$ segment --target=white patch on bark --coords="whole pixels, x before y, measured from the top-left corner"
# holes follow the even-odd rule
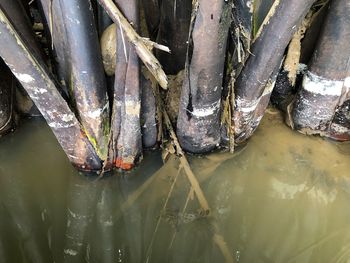
[[[344,85],[346,88],[350,88],[350,75],[348,78],[347,76],[344,80]]]
[[[89,111],[87,112],[87,116],[94,119],[98,118],[101,114],[102,113],[102,109],[95,109],[97,110]]]
[[[74,115],[72,114],[63,114],[61,119],[65,122],[69,122],[73,120],[74,119]]]
[[[133,115],[138,116],[140,113],[141,104],[140,101],[128,100],[126,100],[125,103],[125,111],[127,115]]]
[[[56,129],[69,128],[77,124],[75,123],[73,123],[63,124],[59,122],[49,122],[48,125],[52,128]]]
[[[66,255],[75,256],[79,253],[75,250],[71,249],[65,249],[64,252]]]
[[[236,96],[236,101],[235,101],[237,109],[241,112],[247,113],[251,112],[255,110],[259,102],[259,99],[255,100],[248,100],[244,98],[239,97],[241,96]]]
[[[20,82],[29,83],[35,80],[31,75],[27,74],[17,73],[13,71],[13,72],[16,77]]]
[[[246,2],[246,5],[249,9],[249,11],[252,15],[254,10],[253,0],[250,0]]]
[[[332,123],[331,128],[335,131],[340,134],[347,133],[349,133],[350,131],[347,127],[342,126],[336,123]]]
[[[33,87],[34,93],[38,94],[36,93],[43,94],[47,92],[47,90],[43,88],[42,88],[35,87],[34,89]]]
[[[192,112],[192,115],[199,118],[202,117],[206,117],[211,115],[216,114],[216,113],[220,106],[220,100],[210,105],[212,106],[200,108],[194,108]]]
[[[343,86],[346,82],[342,80],[331,80],[317,75],[309,71],[304,76],[303,82],[302,85],[303,89],[311,93],[317,94],[325,96],[340,96],[342,93]]]

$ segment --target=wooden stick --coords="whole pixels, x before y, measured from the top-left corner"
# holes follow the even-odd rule
[[[179,156],[180,162],[191,185],[196,195],[200,205],[206,215],[208,215],[210,211],[209,205],[205,196],[200,186],[198,181],[193,172],[181,147],[171,123],[170,119],[166,111],[163,111],[163,115],[165,123],[166,126],[170,134],[170,136],[176,148],[177,153]]]

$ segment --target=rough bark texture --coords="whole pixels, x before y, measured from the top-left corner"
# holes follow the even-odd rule
[[[319,41],[309,65],[309,69],[303,80],[302,87],[297,96],[290,113],[292,127],[303,133],[312,134],[318,134],[338,140],[350,140],[350,122],[349,109],[350,87],[350,3],[346,0],[335,0],[331,2],[329,11],[323,27]]]
[[[0,57],[0,136],[6,133],[12,128],[13,124],[13,112],[14,92],[14,82],[13,77],[11,72]]]
[[[97,170],[101,169],[101,163],[92,146],[83,132],[77,119],[70,109],[66,102],[59,93],[53,80],[49,74],[47,68],[41,60],[28,50],[26,44],[17,32],[2,10],[0,8],[0,47],[0,55],[20,82],[34,102],[51,128],[68,157],[72,163],[82,169]]]
[[[282,59],[284,51],[292,37],[298,28],[312,4],[315,0],[298,1],[300,0],[279,0],[274,3],[275,11],[270,15],[268,23],[264,24],[251,48],[252,55],[248,58],[246,64],[238,78],[235,84],[235,107],[233,119],[236,142],[241,142],[249,138],[258,126],[267,106]]]
[[[196,153],[208,152],[216,147],[220,140],[220,116],[221,96],[227,37],[231,19],[231,2],[219,1],[215,2],[207,0],[199,0],[198,10],[195,8],[193,15],[193,24],[190,29],[191,33],[187,57],[185,75],[182,90],[180,106],[177,127],[177,132],[180,143],[184,150]]]
[[[186,54],[189,29],[191,16],[192,0],[179,0],[175,1],[171,0],[163,0],[161,3],[161,14],[158,34],[157,39],[157,43],[162,44],[170,48],[171,53],[167,53],[162,51],[157,51],[157,57],[162,65],[166,74],[175,75],[185,67]]]
[[[126,38],[124,33],[117,27],[117,59],[115,76],[114,97],[112,120],[114,156],[114,160],[115,166],[126,170],[131,169],[142,154],[142,146],[140,120],[140,110],[141,106],[140,97],[140,66],[138,57],[135,49]],[[139,22],[138,5],[138,0],[127,1],[117,0],[116,3],[126,17],[133,25],[137,30]]]

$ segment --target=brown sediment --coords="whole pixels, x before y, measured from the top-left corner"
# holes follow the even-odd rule
[[[177,120],[179,111],[181,93],[181,89],[183,84],[184,78],[184,70],[182,70],[176,75],[168,76],[169,80],[169,84],[167,93],[165,101],[165,108],[173,125],[176,125]]]

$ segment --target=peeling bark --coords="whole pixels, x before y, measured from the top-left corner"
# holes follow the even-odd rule
[[[141,106],[140,95],[140,66],[138,57],[135,49],[125,37],[125,33],[117,25],[117,39],[121,41],[117,41],[117,57],[115,77],[114,98],[112,120],[112,124],[114,159],[115,167],[127,170],[131,169],[137,161],[142,156],[142,145],[140,121],[140,110]],[[127,1],[117,0],[116,2],[123,13],[137,30],[139,25],[138,0]]]
[[[57,90],[56,85],[49,73],[44,63],[32,53],[28,49],[25,43],[5,14],[0,8],[0,47],[0,55],[28,93],[48,123],[65,152],[72,163],[81,169],[94,170],[99,170],[101,167],[101,163],[92,146],[83,132],[77,119],[70,109],[66,102]]]
[[[220,115],[221,97],[226,47],[228,32],[231,21],[231,1],[226,2],[222,1],[213,2],[208,0],[200,0],[193,10],[193,23],[190,28],[190,34],[184,81],[182,89],[181,99],[177,127],[177,132],[181,146],[184,150],[195,153],[200,153],[207,152],[215,148],[220,143]]]
[[[350,86],[350,3],[346,0],[335,0],[330,3],[330,8],[323,27],[319,41],[309,65],[309,69],[303,80],[302,86],[293,104],[290,109],[290,125],[297,130],[303,133],[310,134],[317,134],[339,140],[350,140],[350,118],[349,114]]]
[[[171,51],[171,53],[167,53],[162,51],[157,51],[157,57],[162,65],[166,74],[175,75],[181,70],[184,69],[185,65],[187,47],[187,43],[191,16],[192,0],[179,0],[175,1],[171,0],[163,0],[161,3],[161,14],[158,34],[157,39],[157,43],[167,46]]]
[[[235,84],[235,107],[233,115],[233,119],[236,142],[240,143],[249,138],[258,126],[267,106],[282,59],[286,47],[294,34],[303,20],[307,12],[310,8],[314,0],[298,1],[300,0],[277,0],[274,3],[262,27],[258,32],[251,49],[252,55],[248,59],[244,67]]]

